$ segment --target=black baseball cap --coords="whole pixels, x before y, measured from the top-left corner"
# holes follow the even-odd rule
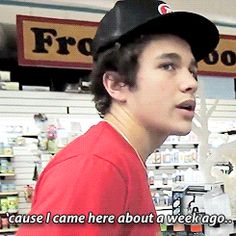
[[[124,0],[122,1],[118,1],[114,6],[102,19],[97,29],[97,31],[93,40],[92,49],[93,60],[96,61],[100,53],[112,47],[117,42],[121,43],[121,45],[128,42],[138,36],[148,34],[171,34],[179,36],[188,42],[191,47],[191,49],[196,61],[200,61],[215,49],[219,41],[219,33],[217,28],[213,22],[201,15],[195,13],[179,11],[173,12],[165,2],[156,0]]]

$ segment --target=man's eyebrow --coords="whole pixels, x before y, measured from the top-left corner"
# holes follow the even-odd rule
[[[164,53],[156,57],[156,59],[170,59],[178,61],[181,61],[182,59],[180,55],[176,53]],[[192,67],[194,67],[198,68],[198,64],[196,60],[194,59],[192,59],[190,63],[191,68]]]
[[[162,54],[157,56],[156,59],[168,59],[181,60],[181,56],[179,54],[175,53],[164,53]]]

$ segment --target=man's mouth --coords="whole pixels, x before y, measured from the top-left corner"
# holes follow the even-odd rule
[[[176,106],[178,109],[184,109],[182,110],[192,111],[194,112],[196,106],[196,102],[193,100],[186,100],[182,102]]]

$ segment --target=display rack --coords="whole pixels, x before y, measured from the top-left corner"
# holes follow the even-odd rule
[[[94,107],[92,100],[92,96],[87,94],[74,94],[54,92],[27,92],[23,91],[15,92],[2,91],[0,94],[0,105],[1,123],[7,123],[11,117],[16,124],[33,118],[34,114],[40,112],[45,113],[49,120],[57,121],[62,120],[61,124],[65,125],[68,120],[76,121],[80,120],[81,124],[88,122],[91,124],[95,124],[100,120]],[[198,160],[197,160],[187,162],[183,161],[167,163],[147,163],[148,170],[155,171],[155,175],[154,185],[150,186],[151,192],[157,192],[161,194],[167,196],[168,191],[171,192],[172,188],[172,182],[170,177],[172,173],[178,170],[184,170],[184,171],[190,167],[195,170],[198,168]],[[19,213],[27,213],[30,203],[26,203],[24,197],[23,193],[25,185],[33,182],[32,177],[34,166],[34,161],[39,161],[39,156],[32,156],[32,153],[28,151],[27,155],[15,156],[14,160],[16,168],[16,176],[2,177],[3,178],[15,179],[17,186],[17,191],[19,191],[20,203]],[[214,126],[215,122],[221,120],[223,122],[227,121],[236,123],[236,102],[232,101],[220,100],[216,109],[211,118],[210,128],[213,130],[219,131],[226,130],[218,125]],[[175,139],[167,140],[160,149],[162,151],[169,148],[170,150],[178,148],[182,150],[188,149],[195,149],[198,153],[199,145],[199,140],[190,139],[178,140]],[[171,214],[172,210],[171,206],[165,205],[163,199],[161,204],[155,208],[160,214]],[[162,173],[167,173],[169,176],[168,184],[163,185],[161,177]],[[30,129],[24,131],[24,135],[31,135],[35,133]],[[212,100],[206,100],[207,106],[211,105],[215,102]],[[47,153],[45,153],[45,161],[47,158]]]
[[[189,168],[197,170],[199,166],[198,159],[198,155],[199,141],[194,133],[191,132],[190,134],[184,137],[176,136],[169,136],[163,145],[155,150],[149,157],[146,164],[148,170],[149,176],[150,189],[157,214],[172,214],[172,190],[175,185],[179,183],[184,182],[184,171]],[[153,174],[149,175],[151,171]],[[150,182],[150,177],[152,178]]]
[[[8,219],[6,214],[18,214],[18,210],[19,192],[15,190],[14,184],[8,184],[14,182],[14,179],[8,180],[8,177],[14,177],[15,175],[14,171],[12,168],[8,169],[8,166],[10,162],[11,164],[14,157],[14,155],[12,154],[2,154],[0,155],[1,167],[0,175],[1,181],[0,202],[0,216],[1,224],[0,233],[12,233],[16,232],[18,228],[16,226],[18,225],[15,225],[9,224]],[[6,181],[8,181],[8,183],[2,183]]]

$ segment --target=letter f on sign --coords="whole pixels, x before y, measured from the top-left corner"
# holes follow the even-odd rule
[[[32,29],[31,27],[31,31],[33,31],[35,38],[35,47],[33,51],[33,52],[38,53],[48,53],[48,50],[46,50],[45,45],[46,43],[49,46],[53,45],[52,44],[52,37],[49,35],[45,36],[46,33],[53,35],[54,37],[57,36],[57,32],[53,29],[45,29],[33,27]]]

